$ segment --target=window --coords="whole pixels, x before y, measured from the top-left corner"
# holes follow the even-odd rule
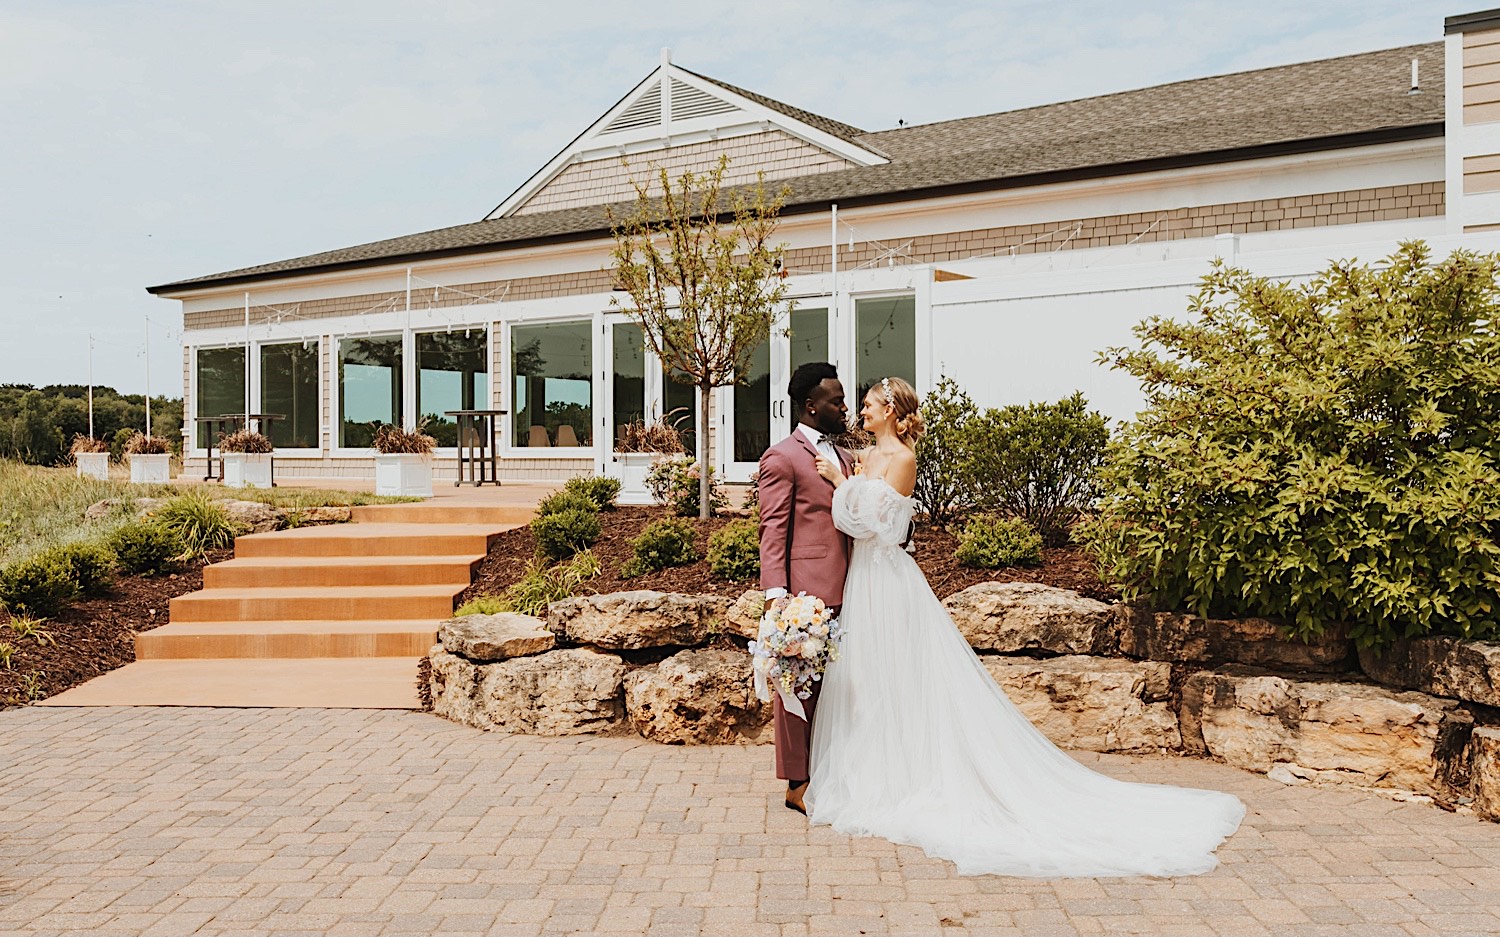
[[[734,462],[756,462],[770,445],[771,422],[770,415],[770,341],[761,344],[752,354],[748,371],[743,377],[743,382],[734,386]]]
[[[586,321],[511,326],[511,360],[514,388],[511,404],[513,445],[523,448],[560,447],[586,447],[592,445],[592,323]]]
[[[319,354],[316,340],[260,346],[260,412],[282,416],[270,424],[270,437],[277,448],[319,448]]]
[[[884,377],[899,377],[916,386],[915,349],[916,330],[915,319],[915,296],[907,295],[857,300],[855,314],[855,374],[858,397],[851,399],[851,405],[860,400],[871,385]]]
[[[488,409],[488,334],[485,328],[477,327],[461,331],[424,333],[415,336],[418,374],[416,409],[419,422],[425,420],[425,432],[434,437],[439,446],[451,447],[458,444],[456,419],[445,415],[445,411],[458,410]]]
[[[612,325],[612,413],[615,441],[619,441],[627,423],[646,418],[645,383],[645,358],[644,341],[640,326],[632,322]]]
[[[375,431],[382,424],[401,425],[403,418],[402,395],[402,338],[398,336],[340,338],[338,350],[339,408],[339,446],[351,448],[371,446]]]
[[[226,348],[199,348],[196,353],[196,399],[195,416],[201,418],[244,413],[246,405],[246,361],[244,345]],[[199,448],[205,448],[209,445],[208,426],[199,422],[195,436]]]
[[[829,361],[828,349],[829,345],[828,312],[826,308],[811,309],[794,309],[789,316],[790,367],[793,372],[803,363]]]

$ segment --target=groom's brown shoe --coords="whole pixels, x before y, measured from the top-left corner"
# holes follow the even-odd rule
[[[796,811],[806,816],[807,812],[804,801],[804,797],[809,785],[809,781],[805,781],[796,787],[789,787],[785,799],[785,804],[788,808]]]

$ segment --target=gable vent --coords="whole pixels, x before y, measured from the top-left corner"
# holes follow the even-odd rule
[[[604,134],[615,133],[660,124],[662,120],[661,107],[661,87],[658,79],[634,103],[606,126],[600,133]]]
[[[735,106],[700,89],[682,82],[674,78],[671,85],[672,97],[672,119],[676,121],[733,112],[737,110]]]

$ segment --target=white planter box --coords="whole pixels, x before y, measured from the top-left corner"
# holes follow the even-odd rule
[[[661,457],[659,453],[614,453],[613,474],[621,481],[622,489],[615,502],[620,505],[651,505],[655,502],[646,486],[646,479],[653,463]]]
[[[108,481],[108,465],[110,456],[109,452],[91,453],[81,453],[76,453],[77,469],[77,476],[86,477]]]
[[[170,454],[129,454],[131,482],[139,484],[170,482]]]
[[[407,454],[376,454],[375,459],[375,494],[386,496],[432,497],[433,466],[431,455]]]
[[[249,453],[229,452],[223,454],[224,472],[224,483],[226,487],[243,488],[272,488],[272,455],[268,453]]]

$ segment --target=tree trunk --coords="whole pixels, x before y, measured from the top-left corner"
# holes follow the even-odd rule
[[[699,474],[699,519],[708,519],[711,513],[710,494],[711,488],[710,467],[710,404],[713,387],[709,385],[699,385],[700,395],[699,409],[700,413],[697,450]]]

